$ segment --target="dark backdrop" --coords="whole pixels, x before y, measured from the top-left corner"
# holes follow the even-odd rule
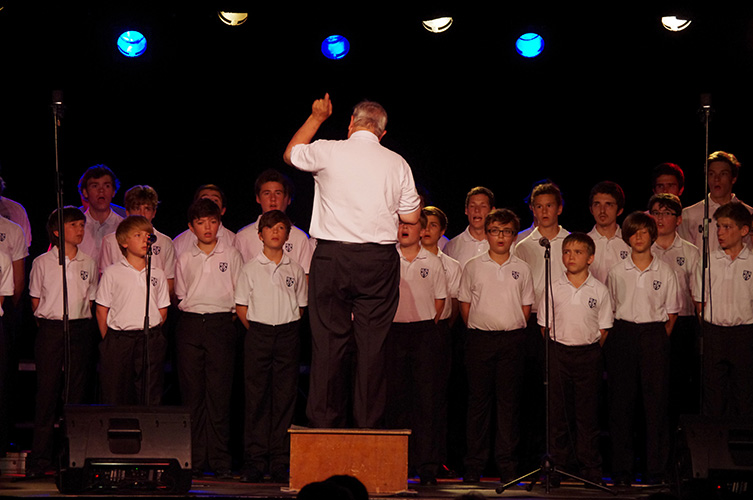
[[[734,152],[744,164],[735,193],[751,202],[750,171],[753,167],[748,118],[751,114],[751,7],[708,6],[695,12],[693,25],[683,33],[669,33],[659,25],[660,8],[615,3],[601,4],[598,11],[530,2],[530,7],[473,8],[466,1],[452,7],[455,23],[449,32],[434,36],[421,28],[419,7],[372,5],[373,12],[317,4],[302,8],[290,3],[267,6],[244,25],[233,29],[218,22],[215,5],[189,8],[190,3],[160,2],[160,7],[74,7],[71,1],[51,7],[35,2],[17,2],[0,9],[0,172],[8,184],[7,196],[24,204],[34,225],[33,256],[47,248],[43,222],[55,205],[51,91],[62,88],[67,108],[61,131],[60,151],[67,203],[77,204],[76,181],[87,166],[105,162],[119,175],[123,187],[114,200],[122,205],[122,192],[135,183],[151,183],[163,201],[154,225],[171,236],[185,229],[185,210],[197,185],[210,182],[223,186],[230,201],[225,225],[236,231],[258,215],[252,189],[253,178],[266,167],[282,168],[296,183],[297,195],[289,212],[297,225],[307,230],[314,184],[310,176],[284,166],[280,158],[287,142],[308,115],[312,101],[329,91],[336,111],[318,137],[344,138],[351,108],[362,97],[380,101],[391,115],[384,144],[402,154],[412,165],[416,181],[430,191],[431,202],[445,209],[450,218],[449,237],[464,230],[463,197],[469,188],[480,183],[496,191],[499,206],[513,207],[527,226],[531,217],[522,201],[534,181],[548,176],[560,184],[566,197],[562,225],[571,230],[592,228],[586,197],[592,184],[608,178],[624,185],[630,210],[646,208],[650,168],[663,161],[677,162],[686,170],[688,185],[683,199],[688,205],[701,198],[705,135],[697,114],[700,93],[710,92],[715,110],[711,124],[710,147]],[[150,42],[145,57],[127,61],[114,49],[114,37],[129,26],[141,27]],[[514,39],[528,29],[538,30],[547,42],[541,57],[527,61],[514,54]],[[320,40],[332,33],[344,34],[351,42],[351,55],[340,61],[324,60],[319,51]]]

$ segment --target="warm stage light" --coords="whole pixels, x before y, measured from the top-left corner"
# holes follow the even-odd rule
[[[445,31],[450,28],[453,22],[453,17],[440,17],[434,19],[421,21],[424,28],[433,33],[440,33]]]
[[[218,16],[222,22],[228,25],[233,26],[238,26],[246,22],[248,18],[248,13],[244,12],[239,12],[219,11]]]
[[[127,57],[137,57],[142,55],[146,51],[147,41],[145,36],[141,33],[137,31],[126,31],[120,35],[117,41],[117,47],[122,54]]]
[[[532,58],[538,56],[543,51],[544,45],[544,41],[542,37],[535,33],[526,33],[518,38],[515,45],[518,53],[523,57]]]
[[[324,56],[330,59],[336,60],[345,57],[349,51],[350,47],[350,43],[344,36],[338,35],[333,35],[324,39],[321,45],[321,50]]]
[[[681,31],[687,28],[691,24],[691,20],[679,18],[675,16],[665,16],[661,18],[662,24],[664,28],[670,31]]]

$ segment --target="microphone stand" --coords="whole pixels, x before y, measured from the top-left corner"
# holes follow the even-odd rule
[[[704,401],[703,388],[704,372],[704,340],[703,325],[705,321],[706,298],[706,290],[710,288],[710,276],[708,276],[710,251],[709,230],[710,223],[709,212],[710,194],[708,185],[709,153],[709,125],[711,108],[710,101],[710,94],[701,94],[702,115],[705,131],[705,144],[704,181],[704,213],[702,227],[698,229],[702,232],[702,268],[701,291],[701,308],[699,336],[700,389],[699,394],[699,409],[701,414],[705,413],[703,409]],[[713,316],[713,310],[711,302],[711,293],[708,298],[710,308],[710,312]]]
[[[54,124],[54,143],[57,209],[58,250],[59,264],[62,270],[62,291],[63,309],[62,313],[64,344],[64,380],[63,401],[65,405],[69,402],[70,384],[71,341],[69,319],[69,308],[67,280],[67,271],[65,245],[65,230],[63,208],[64,207],[62,181],[59,163],[59,129],[64,111],[62,100],[62,91],[53,91],[52,105]]]
[[[147,242],[146,265],[146,299],[144,323],[144,334],[143,367],[142,402],[145,406],[151,406],[150,391],[149,346],[150,321],[149,316],[150,303],[151,275],[152,246],[151,235]]]
[[[544,247],[545,273],[544,289],[545,325],[544,329],[545,345],[544,385],[545,389],[545,453],[540,467],[508,483],[499,486],[495,491],[500,494],[510,487],[530,477],[532,478],[526,489],[530,493],[542,474],[546,494],[550,494],[552,474],[559,474],[602,490],[616,495],[617,493],[608,487],[595,483],[563,470],[556,466],[551,458],[550,447],[550,394],[549,345],[551,341],[550,334],[550,300],[552,300],[551,291],[551,245],[548,239],[542,237],[539,242]]]

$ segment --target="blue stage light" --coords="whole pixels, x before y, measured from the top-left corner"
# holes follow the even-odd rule
[[[145,36],[141,33],[137,31],[126,31],[120,35],[117,41],[117,45],[120,52],[127,57],[137,57],[142,55],[146,51],[147,41]]]
[[[348,54],[350,47],[350,43],[344,36],[338,35],[333,35],[324,39],[321,45],[321,50],[324,56],[330,59],[336,60],[344,57]]]
[[[516,42],[516,49],[519,54],[524,57],[530,58],[538,56],[543,51],[544,45],[544,41],[542,37],[535,33],[526,33],[518,38]]]

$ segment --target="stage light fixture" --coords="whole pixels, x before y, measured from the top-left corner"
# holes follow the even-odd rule
[[[422,24],[425,29],[433,33],[441,33],[449,29],[453,22],[453,17],[439,17],[434,19],[426,20],[422,21]]]
[[[522,35],[518,38],[515,44],[517,52],[522,56],[528,58],[532,58],[540,55],[544,47],[544,39],[539,34],[530,32]]]
[[[331,35],[324,39],[321,45],[321,50],[324,56],[330,59],[335,60],[341,59],[347,55],[350,49],[350,43],[343,35]]]
[[[679,18],[673,15],[671,16],[665,16],[660,19],[664,28],[670,31],[675,31],[673,32],[681,31],[687,28],[691,23],[690,19]]]
[[[117,40],[117,46],[119,51],[126,57],[139,57],[146,51],[147,43],[146,37],[138,31],[130,30],[122,33]]]
[[[248,17],[248,12],[241,12],[219,11],[218,14],[219,19],[224,23],[231,26],[238,26],[243,24],[247,21]]]

